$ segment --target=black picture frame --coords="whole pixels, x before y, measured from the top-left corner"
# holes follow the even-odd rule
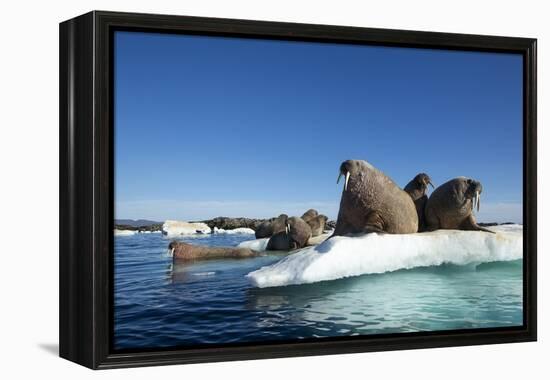
[[[274,22],[95,11],[60,23],[60,237],[60,356],[93,369],[316,355],[453,346],[535,341],[537,336],[536,270],[537,214],[536,121],[536,39],[378,29]],[[111,342],[113,323],[113,197],[113,48],[112,39],[114,30],[125,30],[309,41],[443,49],[518,53],[523,55],[523,141],[524,309],[524,325],[518,327],[378,335],[290,343],[248,344],[190,349],[179,349],[131,352],[113,352]]]

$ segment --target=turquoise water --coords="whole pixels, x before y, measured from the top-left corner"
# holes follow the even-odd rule
[[[157,233],[115,237],[115,313],[114,349],[154,348],[203,344],[218,344],[406,332],[513,326],[522,325],[522,260],[463,266],[447,265],[356,277],[312,284],[258,289],[252,287],[244,276],[250,272],[280,260],[282,255],[271,255],[250,259],[204,261],[190,264],[174,263],[167,253],[167,246],[171,240]],[[192,243],[219,246],[233,246],[245,240],[253,239],[253,235],[205,235],[178,239]]]

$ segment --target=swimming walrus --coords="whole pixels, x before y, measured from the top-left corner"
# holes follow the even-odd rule
[[[183,242],[172,241],[168,247],[172,254],[173,259],[182,260],[190,260],[188,261],[197,260],[216,259],[225,258],[246,258],[258,256],[259,252],[247,248],[227,247],[213,247],[194,245]]]
[[[419,173],[404,187],[404,191],[408,193],[412,198],[416,208],[418,217],[419,231],[423,231],[425,228],[425,207],[428,200],[427,192],[428,184],[434,188],[430,178],[426,173]]]
[[[271,219],[267,221],[262,222],[256,229],[255,234],[256,239],[265,238],[269,237],[279,232],[286,230],[288,216],[286,214],[282,214],[275,218]]]
[[[311,228],[302,218],[292,217],[288,219],[288,223],[285,231],[281,231],[273,235],[268,242],[266,250],[294,250],[306,246],[311,236]]]
[[[438,229],[476,230],[495,233],[478,225],[473,214],[475,207],[479,212],[480,200],[480,195],[482,191],[482,186],[480,182],[467,177],[458,177],[443,184],[434,190],[428,200],[425,211],[426,230],[430,231]]]
[[[357,233],[382,232],[394,234],[403,234],[414,233],[418,231],[418,218],[413,199],[391,179],[367,162],[360,160],[347,160],[341,164],[337,184],[343,175],[345,179],[335,231],[332,236]]]
[[[324,215],[321,214],[309,219],[305,222],[309,225],[311,229],[312,237],[315,237],[320,235],[323,234],[328,217]]]

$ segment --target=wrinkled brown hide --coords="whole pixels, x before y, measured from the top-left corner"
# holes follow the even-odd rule
[[[344,177],[344,183],[348,179],[342,194],[337,222],[333,236],[359,233],[378,232],[382,233],[403,234],[414,233],[418,231],[418,217],[414,203],[410,196],[391,179],[367,162],[360,160],[349,160],[342,163],[340,169],[340,176]]]
[[[226,258],[245,258],[259,256],[258,252],[247,248],[227,247],[213,247],[194,245],[187,243],[174,241],[169,244],[169,248],[172,252],[174,259],[181,260],[200,260]]]
[[[323,234],[328,217],[324,215],[321,214],[309,219],[307,222],[311,229],[312,237],[315,237],[320,235]]]
[[[418,217],[419,231],[424,231],[426,227],[425,216],[425,209],[428,199],[427,192],[428,184],[434,187],[429,176],[424,173],[419,173],[405,186],[404,191],[408,193],[412,198],[416,208]]]
[[[285,213],[278,216],[278,217],[268,221],[262,222],[255,231],[255,235],[256,239],[265,238],[269,237],[279,232],[286,230],[287,221],[288,217]]]
[[[425,211],[426,223],[426,230],[430,231],[440,229],[478,230],[488,232],[494,232],[478,225],[474,216],[474,200],[476,193],[481,194],[482,190],[482,186],[480,182],[466,177],[458,177],[443,184],[434,190],[427,202]]]

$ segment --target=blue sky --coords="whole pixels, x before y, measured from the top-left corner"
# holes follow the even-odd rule
[[[334,219],[337,213],[342,187],[335,184],[340,163],[347,159],[365,159],[403,186],[418,172],[428,172],[436,186],[461,175],[481,180],[484,189],[478,221],[522,221],[522,59],[521,55],[279,41],[127,32],[116,32],[115,39],[115,213],[117,218],[132,218],[197,220],[220,216],[269,217],[284,212],[296,216],[313,206]]]

